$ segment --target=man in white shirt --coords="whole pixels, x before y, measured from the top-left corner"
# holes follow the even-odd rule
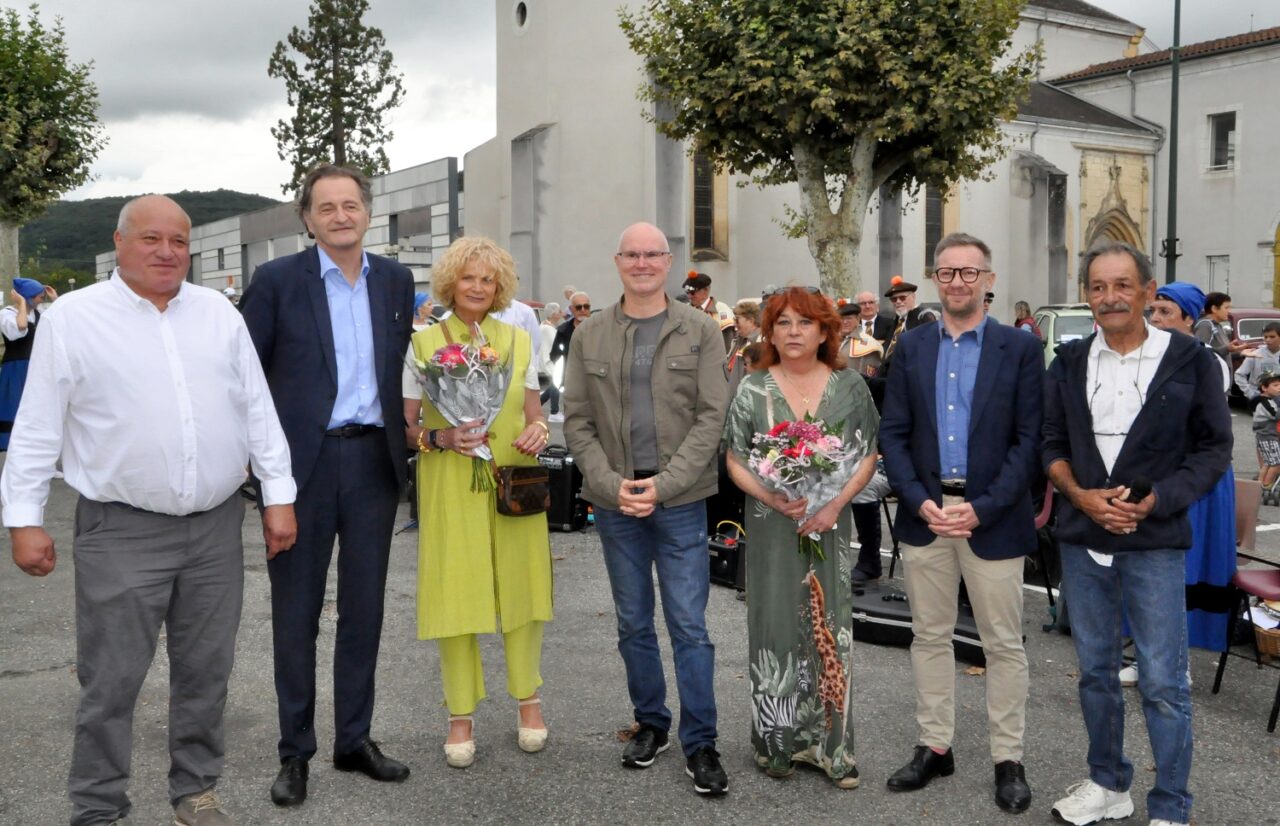
[[[1188,629],[1185,613],[1185,555],[1194,538],[1186,509],[1210,490],[1230,465],[1232,430],[1218,359],[1191,336],[1174,335],[1146,324],[1143,310],[1157,292],[1149,261],[1143,253],[1122,241],[1101,241],[1084,253],[1079,270],[1098,329],[1095,336],[1062,344],[1046,378],[1042,458],[1047,474],[1060,494],[1057,513],[1064,593],[1070,593],[1072,636],[1079,662],[1079,698],[1088,740],[1088,778],[1072,786],[1052,807],[1057,819],[1078,826],[1132,815],[1134,768],[1124,753],[1125,705],[1120,684],[1122,611],[1135,642],[1143,710],[1155,769],[1146,805],[1151,826],[1184,826],[1191,822],[1192,707],[1188,678]]]
[[[533,340],[537,348],[537,358],[539,381],[542,388],[540,396],[542,403],[550,402],[550,407],[548,420],[552,422],[563,422],[563,415],[560,411],[560,393],[558,383],[553,379],[555,368],[552,361],[552,350],[558,330],[557,325],[565,318],[558,302],[548,302],[543,309],[544,316],[538,330],[540,335]]]
[[[15,564],[33,576],[49,575],[56,563],[55,543],[43,527],[43,512],[59,455],[67,483],[79,492],[73,548],[76,589],[77,671],[81,686],[69,783],[73,826],[115,822],[127,816],[133,707],[165,625],[171,684],[169,793],[177,824],[231,824],[212,790],[223,768],[223,716],[243,591],[242,501],[238,493],[250,464],[262,483],[265,506],[263,521],[268,559],[292,546],[296,533],[289,451],[249,335],[235,307],[214,290],[188,284],[190,220],[176,202],[154,194],[131,201],[122,209],[115,239],[119,276],[69,294],[44,314],[0,487],[4,525],[10,529]]]

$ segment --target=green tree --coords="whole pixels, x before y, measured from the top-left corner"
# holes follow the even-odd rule
[[[1023,0],[648,0],[639,12],[620,11],[621,26],[633,50],[642,58],[650,81],[641,88],[640,98],[656,105],[655,128],[670,138],[688,141],[722,168],[750,176],[761,185],[798,182],[801,204],[791,228],[793,236],[806,235],[824,290],[830,295],[852,295],[858,288],[857,256],[869,201],[882,184],[913,194],[922,183],[944,188],[959,180],[979,177],[1005,150],[999,123],[1012,118],[1033,74],[1038,50],[1008,55]]]
[[[281,121],[270,131],[277,142],[279,158],[292,164],[292,177],[281,189],[287,196],[297,190],[309,169],[323,161],[355,166],[370,176],[388,171],[389,165],[383,146],[394,134],[383,125],[383,114],[399,105],[403,98],[402,75],[395,71],[392,53],[386,49],[382,32],[361,22],[368,7],[368,0],[315,0],[310,7],[307,31],[294,27],[285,41],[278,42],[267,67],[270,78],[284,78],[289,106],[294,108],[293,118]],[[298,54],[300,61],[290,55],[289,47]]]
[[[16,9],[0,9],[0,281],[12,278],[19,271],[18,229],[66,192],[88,181],[91,163],[105,143],[97,117],[97,89],[89,77],[92,64],[74,64],[69,61],[61,20],[56,17],[53,28],[46,28],[39,20],[37,5],[30,6],[25,26]]]

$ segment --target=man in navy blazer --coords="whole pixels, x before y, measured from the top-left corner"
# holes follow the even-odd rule
[[[372,196],[368,180],[356,170],[324,164],[309,172],[299,193],[298,212],[316,246],[258,267],[239,304],[260,357],[290,449],[297,486],[298,541],[292,551],[269,561],[281,769],[271,789],[272,800],[281,807],[301,804],[307,796],[308,762],[316,751],[315,716],[316,641],[335,536],[339,542],[336,639],[334,657],[334,765],[340,770],[361,772],[379,781],[401,781],[409,775],[408,767],[383,755],[370,736],[387,567],[396,511],[408,473],[400,371],[412,331],[413,281],[410,272],[397,262],[364,252],[361,241],[369,224]]]
[[[954,772],[954,653],[952,643],[961,577],[965,582],[987,662],[987,711],[997,805],[1010,812],[1026,811],[1032,797],[1021,765],[1029,668],[1022,643],[1023,557],[1037,546],[1031,490],[1038,473],[1044,360],[1038,340],[986,317],[981,302],[995,280],[989,247],[977,238],[957,232],[942,239],[935,249],[933,274],[942,306],[942,321],[914,328],[900,336],[887,384],[879,440],[889,481],[900,499],[893,531],[902,545],[906,590],[911,605],[914,638],[911,647],[919,740],[911,761],[888,779],[890,789],[901,792],[922,788],[937,776]]]

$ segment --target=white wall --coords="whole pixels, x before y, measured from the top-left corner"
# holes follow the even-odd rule
[[[1230,283],[1211,286],[1230,293],[1236,306],[1273,307],[1272,285],[1274,266],[1271,250],[1280,217],[1280,173],[1275,162],[1280,155],[1280,116],[1276,104],[1276,89],[1280,81],[1280,47],[1271,46],[1182,62],[1180,76],[1177,227],[1183,254],[1178,263],[1178,278],[1207,287],[1207,255],[1230,255]],[[1168,66],[1134,73],[1137,115],[1167,126],[1170,121],[1170,74]],[[1209,115],[1230,110],[1236,111],[1237,142],[1235,170],[1209,172]],[[1073,83],[1067,86],[1075,94],[1123,113],[1129,112],[1130,85],[1124,75]],[[1167,223],[1168,143],[1158,157],[1159,188],[1155,205],[1159,239],[1165,238]],[[1164,261],[1158,260],[1159,272],[1164,273]]]

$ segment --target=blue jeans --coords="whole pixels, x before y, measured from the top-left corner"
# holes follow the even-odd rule
[[[1192,756],[1192,711],[1187,677],[1188,649],[1185,610],[1185,552],[1181,550],[1132,551],[1114,554],[1110,568],[1094,562],[1084,547],[1063,543],[1061,549],[1064,588],[1070,605],[1071,631],[1079,661],[1079,690],[1081,707],[1089,739],[1088,762],[1092,781],[1114,791],[1128,791],[1134,768],[1123,752],[1124,702],[1118,674],[1122,664],[1122,613],[1127,614],[1136,648],[1140,694],[1156,768],[1155,784],[1147,798],[1148,818],[1187,824],[1193,799],[1188,787]]]
[[[703,746],[714,746],[717,736],[717,718],[713,686],[714,650],[706,629],[705,612],[709,590],[709,566],[705,501],[673,507],[658,506],[649,517],[638,518],[597,506],[594,511],[614,600],[618,631],[618,646],[627,674],[628,689],[636,722],[668,732],[673,717],[666,705],[666,687],[654,622],[655,605],[652,570],[656,566],[663,611],[672,646],[681,711],[678,735],[686,757]]]

